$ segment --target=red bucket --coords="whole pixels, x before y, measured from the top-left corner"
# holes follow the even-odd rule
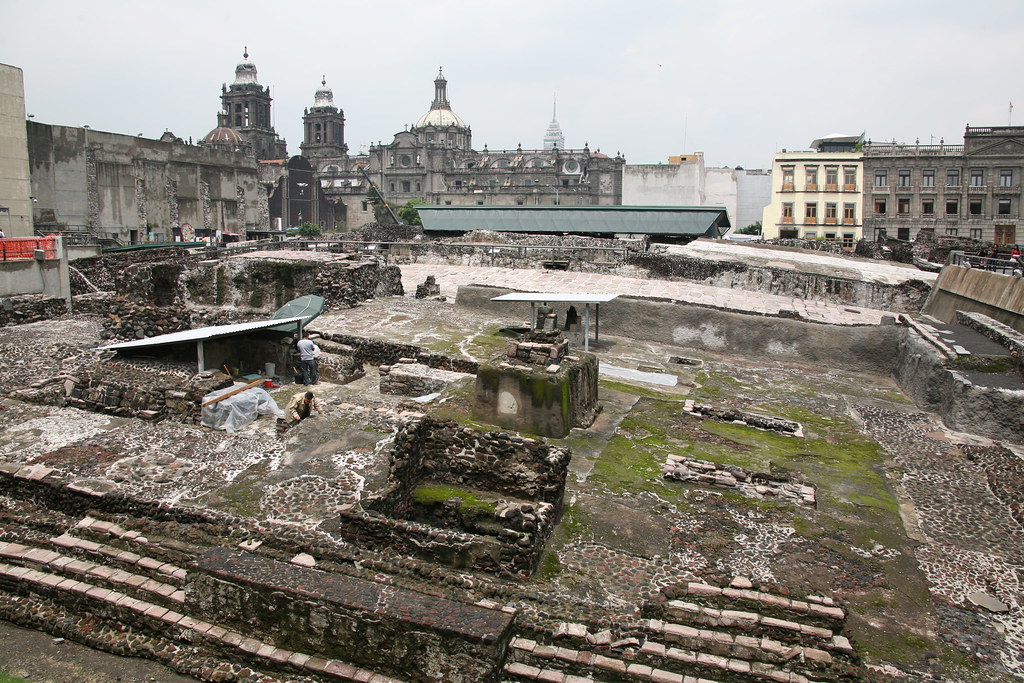
[[[264,387],[268,389],[273,387],[273,380],[271,379],[266,379],[264,383]]]

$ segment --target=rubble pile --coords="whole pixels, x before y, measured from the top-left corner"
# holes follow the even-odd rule
[[[684,412],[691,415],[701,417],[707,417],[726,422],[740,423],[760,429],[774,431],[788,435],[803,437],[803,427],[797,422],[785,419],[758,415],[732,408],[725,408],[702,404],[698,405],[692,400],[686,400],[684,404]]]
[[[751,472],[739,466],[712,463],[708,461],[673,454],[668,456],[663,466],[663,478],[697,483],[720,489],[732,490],[750,498],[763,499],[772,499],[808,507],[816,507],[816,487],[805,483],[791,476]]]

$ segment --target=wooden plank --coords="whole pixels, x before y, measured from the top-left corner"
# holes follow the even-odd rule
[[[213,404],[230,397],[265,381],[263,377],[261,377],[241,387],[235,389],[212,399],[201,404],[201,408]]]

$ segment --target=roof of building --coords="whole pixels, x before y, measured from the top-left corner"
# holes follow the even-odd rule
[[[255,64],[249,60],[249,56],[246,48],[243,54],[243,61],[236,66],[236,77],[233,85],[243,85],[252,84],[259,85],[257,75],[257,70]]]
[[[215,144],[228,145],[243,145],[247,142],[244,134],[225,126],[219,126],[207,134],[203,139],[201,143],[211,145]]]
[[[481,229],[501,232],[615,234],[633,233],[680,236],[720,236],[724,228],[731,227],[724,207],[642,206],[485,206],[474,205],[452,206],[417,206],[425,232],[468,232]]]
[[[302,321],[304,317],[300,315],[295,317],[208,327],[186,330],[132,341],[106,345],[98,348],[104,350],[108,349],[115,350],[160,346],[179,343],[196,342],[235,335],[256,330],[260,330]]]
[[[333,107],[333,93],[331,89],[326,86],[325,75],[321,81],[322,87],[316,91],[314,105],[316,107]]]

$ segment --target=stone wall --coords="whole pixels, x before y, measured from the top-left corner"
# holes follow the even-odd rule
[[[674,302],[621,296],[601,306],[601,334],[620,335],[635,339],[660,343],[696,351],[705,350],[715,353],[802,362],[882,375],[889,375],[895,367],[900,329],[897,325],[867,326],[840,326],[740,313]],[[488,311],[511,320],[529,318],[529,304],[517,306],[491,302],[491,298],[513,290],[475,285],[458,287],[457,305]]]
[[[361,362],[377,366],[397,364],[403,357],[429,367],[457,372],[473,374],[477,371],[478,363],[468,359],[454,358],[413,345],[394,343],[377,339],[335,333],[328,330],[318,332],[329,344],[321,344],[324,351],[332,351],[331,343],[348,347],[353,350],[357,358]]]
[[[961,373],[946,367],[947,357],[938,349],[913,330],[905,330],[898,345],[897,363],[893,373],[901,389],[922,409],[937,413],[950,428],[996,439],[1017,442],[1024,441],[1024,391],[980,386],[973,383]]]
[[[451,384],[468,376],[467,374],[432,368],[415,362],[411,359],[400,359],[397,365],[379,365],[380,382],[379,389],[381,393],[409,396],[422,396],[441,391]]]
[[[332,574],[239,551],[217,548],[206,552],[196,563],[196,571],[186,586],[186,606],[194,613],[216,614],[219,621],[264,641],[295,650],[316,652],[328,657],[337,657],[405,680],[473,683],[498,680],[498,665],[511,636],[512,616],[504,612],[425,595],[343,575]]]
[[[565,437],[573,428],[590,426],[600,409],[598,398],[598,361],[594,354],[580,351],[558,358],[557,354],[565,352],[565,343],[552,345],[527,343],[510,345],[506,357],[482,364],[478,370],[474,396],[474,413],[487,422],[518,431],[554,437]],[[521,352],[528,360],[524,362],[517,358]],[[539,359],[551,364],[536,365]]]
[[[900,312],[915,313],[922,309],[931,287],[922,280],[912,280],[895,285],[814,273],[798,272],[789,269],[750,265],[739,261],[723,261],[665,254],[644,253],[628,255],[625,265],[634,269],[639,276],[654,279],[695,281],[708,286],[733,288],[778,295],[798,297],[802,299]],[[618,274],[630,275],[619,269]]]
[[[425,417],[410,422],[395,435],[388,483],[377,494],[364,500],[364,506],[371,514],[343,513],[340,521],[343,533],[410,550],[415,555],[443,563],[460,562],[457,566],[527,575],[533,571],[560,512],[570,453],[541,441],[516,437],[500,432],[487,432],[461,427],[455,422],[441,422]],[[485,492],[499,498],[506,497],[512,500],[498,502],[493,509],[495,533],[490,536],[466,533],[463,529],[448,530],[400,522],[416,515],[415,489],[426,483],[447,485],[462,490]],[[386,515],[394,520],[383,520],[380,515]]]
[[[950,265],[943,267],[931,294],[923,308],[923,312],[947,323],[956,320],[957,310],[981,313],[1010,327],[1019,332],[1024,332],[1024,279],[978,269]]]
[[[0,326],[17,325],[51,319],[67,313],[67,302],[62,298],[33,294],[0,299]]]
[[[231,379],[220,373],[210,373],[205,377],[193,380],[190,368],[143,361],[138,362],[108,361],[66,377],[63,381],[65,405],[106,414],[154,420],[166,419],[193,424],[199,424],[202,398],[213,391],[231,386]]]
[[[957,311],[956,316],[956,322],[977,331],[1010,350],[1012,355],[1017,358],[1024,358],[1024,334],[1006,325],[983,314]]]

